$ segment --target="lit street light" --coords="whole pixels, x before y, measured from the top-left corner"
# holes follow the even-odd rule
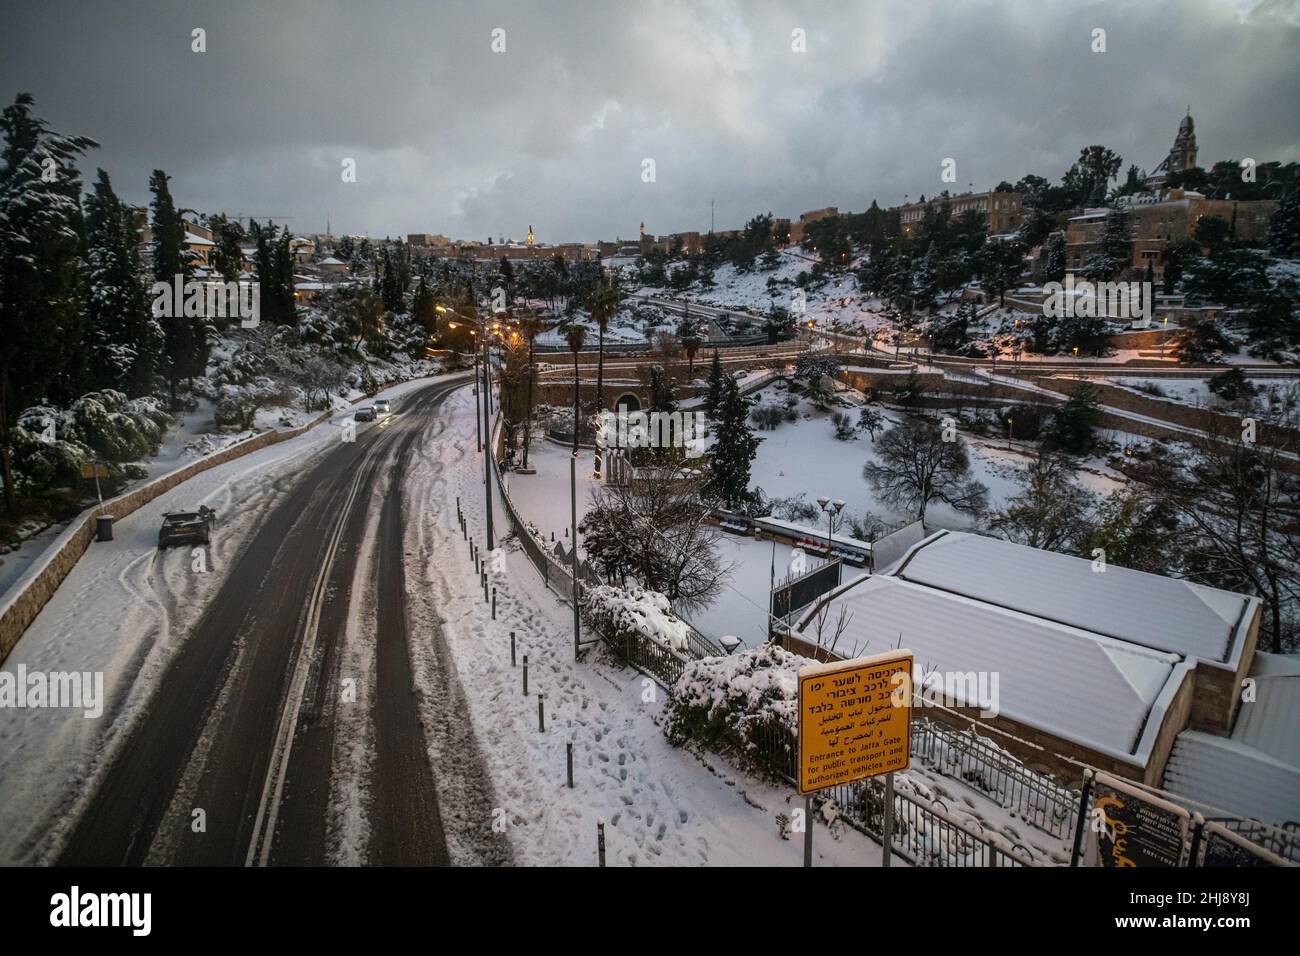
[[[480,435],[480,450],[484,452],[484,477],[486,520],[486,542],[488,551],[495,550],[494,539],[490,457],[493,453],[492,444],[490,393],[491,382],[489,368],[488,339],[485,323],[478,318],[466,316],[440,304],[435,304],[435,310],[438,314],[452,315],[466,322],[477,326],[477,331],[471,328],[471,334],[483,342],[483,407],[482,412],[483,418],[482,431]],[[478,387],[478,351],[476,346],[475,351],[476,369],[475,373],[476,391]],[[479,422],[479,403],[476,399],[476,427]],[[455,328],[457,324],[449,322],[449,328]],[[484,332],[480,337],[477,332]]]

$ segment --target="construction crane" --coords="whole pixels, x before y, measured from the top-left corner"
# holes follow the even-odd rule
[[[269,221],[279,223],[291,221],[294,217],[270,214],[255,214],[243,211],[230,215],[230,218],[234,218],[242,227],[247,219],[251,227],[252,220],[258,220],[264,222]]]

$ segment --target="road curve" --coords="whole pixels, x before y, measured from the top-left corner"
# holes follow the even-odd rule
[[[294,488],[253,534],[158,685],[157,692],[97,784],[58,859],[64,865],[196,864],[201,865],[308,865],[330,863],[327,827],[341,656],[350,615],[355,615],[353,585],[363,544],[371,533],[375,550],[375,689],[371,714],[375,746],[366,815],[368,863],[436,866],[449,863],[436,783],[414,691],[401,563],[403,475],[411,455],[436,432],[442,401],[464,381],[434,383],[404,396],[390,419],[357,428],[356,438],[305,462]],[[371,498],[380,497],[378,529],[374,529]],[[203,827],[191,825],[202,810]]]

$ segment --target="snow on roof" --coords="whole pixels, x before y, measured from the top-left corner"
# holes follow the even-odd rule
[[[332,256],[324,259],[320,260],[320,265],[334,265],[345,264],[340,260]]]
[[[1177,736],[1164,775],[1164,789],[1217,809],[1274,824],[1300,820],[1300,768],[1233,739],[1223,738],[1199,731],[1185,730]],[[1211,811],[1198,807],[1205,816],[1217,815]]]
[[[856,623],[839,641],[849,645],[856,629],[867,633],[872,645],[855,653],[882,651],[899,643],[913,651],[919,671],[997,673],[999,713],[1010,719],[1101,751],[1133,758],[1149,716],[1179,663],[1178,656],[1152,650],[884,575],[860,579],[840,590],[836,603],[847,608]]]
[[[1109,565],[1097,573],[1089,560],[1012,543],[1001,539],[958,532],[944,532],[921,542],[893,573],[905,580],[1157,650],[1225,664],[1237,660],[1242,643],[1234,638],[1256,599],[1176,579]]]
[[[1294,657],[1257,652],[1250,673],[1255,682],[1255,701],[1241,703],[1231,739],[1300,768],[1300,661]]]
[[[210,246],[214,246],[215,243],[205,238],[190,233],[186,233],[184,239],[184,243],[189,245]]]

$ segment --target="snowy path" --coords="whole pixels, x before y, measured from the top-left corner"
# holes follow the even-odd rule
[[[415,466],[411,482],[425,481],[427,508],[420,521],[408,521],[407,550],[420,558],[407,569],[416,634],[429,633],[440,623],[465,692],[473,729],[494,781],[497,803],[480,809],[505,829],[517,863],[594,865],[597,818],[605,819],[609,865],[801,865],[801,843],[780,838],[777,817],[803,805],[793,791],[744,775],[713,754],[697,755],[668,746],[660,725],[666,693],[638,673],[611,665],[600,646],[588,650],[581,663],[574,663],[571,610],[558,602],[518,547],[506,541],[503,568],[491,577],[497,588],[497,619],[493,622],[456,521],[455,500],[459,496],[474,536],[483,541],[482,457],[475,449],[471,396],[462,389],[445,406],[454,415],[441,449]],[[819,864],[878,865],[880,847],[839,823],[833,833],[820,826],[814,842]],[[517,635],[519,664],[529,655],[529,697],[522,695],[520,667],[510,667],[510,631]],[[574,742],[575,788],[565,787],[566,742]],[[545,695],[546,732],[537,730],[537,693]],[[498,533],[507,527],[498,499],[495,515]]]

